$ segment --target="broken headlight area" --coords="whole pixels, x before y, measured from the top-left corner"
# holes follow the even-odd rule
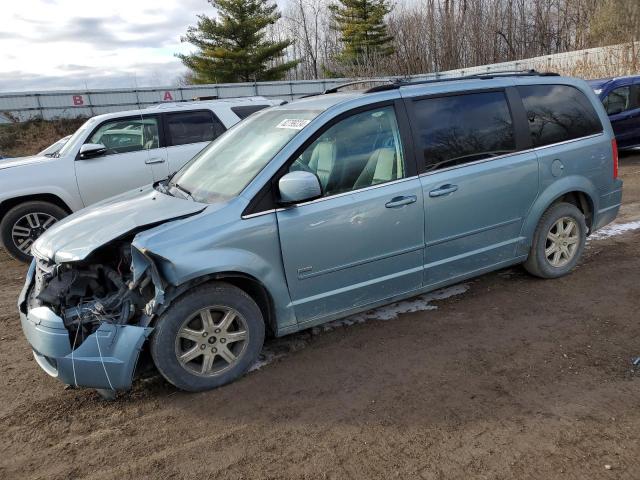
[[[71,345],[74,350],[80,345],[103,324],[148,326],[157,294],[152,275],[155,269],[146,268],[135,276],[132,270],[132,251],[131,242],[120,241],[108,245],[95,252],[83,262],[54,264],[38,259],[36,265],[35,279],[28,297],[28,309],[42,306],[46,306],[62,319],[69,333]]]

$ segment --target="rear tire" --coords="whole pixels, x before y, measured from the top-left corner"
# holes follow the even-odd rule
[[[13,258],[26,263],[30,262],[32,257],[30,250],[33,243],[42,233],[55,223],[68,215],[66,211],[54,204],[43,201],[31,201],[16,205],[7,212],[0,223],[0,236],[4,247]]]
[[[535,232],[529,256],[524,264],[525,269],[531,274],[545,279],[561,277],[569,273],[575,266],[579,260],[585,248],[587,227],[584,215],[575,205],[563,202],[555,204],[548,208],[540,220]]]
[[[155,365],[165,379],[180,389],[193,392],[212,389],[231,382],[244,375],[257,359],[262,349],[265,333],[265,325],[260,308],[243,290],[222,281],[202,285],[178,298],[158,320],[151,339],[151,354]]]

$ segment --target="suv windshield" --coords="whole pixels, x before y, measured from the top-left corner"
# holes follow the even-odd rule
[[[221,136],[187,163],[171,180],[170,186],[177,186],[181,190],[190,194],[193,199],[198,202],[209,203],[230,198],[239,194],[248,184],[289,141],[313,119],[321,112],[317,110],[272,110],[268,109],[254,114]]]
[[[59,152],[60,150],[69,139],[71,135],[64,137],[48,147],[37,154],[39,156],[52,156]]]
[[[94,126],[97,122],[96,117],[93,117],[85,122],[74,134],[70,136],[62,148],[53,155],[57,157],[65,156],[73,150],[81,139],[86,131]]]

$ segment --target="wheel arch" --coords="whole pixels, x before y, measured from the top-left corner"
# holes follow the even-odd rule
[[[68,214],[72,214],[72,210],[63,199],[56,195],[51,193],[41,193],[37,194],[32,194],[13,197],[0,202],[0,221],[2,220],[9,210],[18,205],[33,201],[42,201],[51,203],[65,210]]]
[[[522,236],[526,239],[522,246],[522,251],[518,254],[527,255],[530,248],[535,230],[544,212],[551,206],[560,202],[565,202],[573,204],[584,213],[588,229],[590,230],[593,224],[594,216],[598,208],[598,197],[597,190],[591,182],[583,177],[565,177],[565,178],[551,185],[539,195],[524,221],[522,231]]]
[[[593,200],[586,192],[578,190],[568,192],[560,196],[553,201],[550,206],[561,202],[573,204],[575,206],[584,214],[587,227],[590,232],[593,222],[594,208],[594,204]]]
[[[277,335],[277,326],[274,302],[270,292],[262,282],[252,275],[243,272],[233,271],[222,271],[204,275],[191,279],[184,283],[167,291],[167,296],[164,304],[158,314],[164,312],[171,304],[175,300],[193,288],[200,285],[211,282],[224,282],[232,285],[242,290],[254,300],[260,309],[263,316],[267,332],[271,335]]]

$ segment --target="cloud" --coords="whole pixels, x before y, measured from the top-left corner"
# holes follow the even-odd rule
[[[188,52],[192,47],[180,42],[180,38],[200,13],[212,14],[213,10],[206,0],[112,0],[98,3],[81,0],[23,0],[3,3],[2,26],[0,33],[0,91],[43,90],[80,87],[101,88],[164,85],[172,83],[186,71],[174,54]]]
[[[75,18],[69,20],[62,25],[47,25],[41,28],[30,37],[22,37],[34,42],[48,43],[55,42],[68,42],[88,44],[99,50],[109,50],[132,47],[139,48],[159,48],[177,43],[177,32],[185,32],[187,23],[174,19],[141,24],[132,24],[117,15],[107,18],[97,17]]]
[[[149,86],[169,86],[175,83],[182,66],[177,59],[171,63],[159,65],[145,62],[133,63],[121,69],[101,70],[89,66],[77,65],[63,65],[59,74],[51,75],[44,73],[32,73],[19,70],[4,72],[0,75],[0,93],[7,92],[16,92],[40,90],[62,90],[69,89],[81,91],[107,88],[129,88]]]

